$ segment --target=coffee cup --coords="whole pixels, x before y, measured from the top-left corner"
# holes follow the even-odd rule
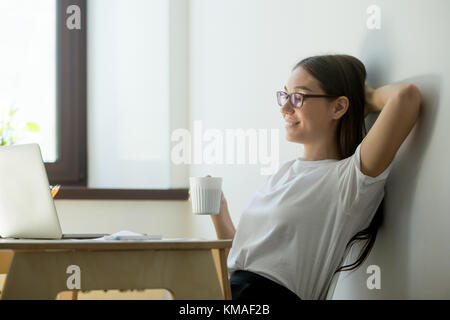
[[[202,215],[219,214],[220,210],[221,199],[222,193],[222,177],[190,177],[190,194],[192,205],[192,212],[195,214]]]

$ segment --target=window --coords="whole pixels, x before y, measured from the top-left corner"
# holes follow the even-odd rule
[[[56,104],[56,0],[1,0],[0,5],[0,100],[1,119],[5,128],[6,122],[13,120],[9,132],[4,132],[5,143],[18,142],[24,143],[35,142],[40,144],[45,162],[53,162],[57,161]],[[20,129],[28,122],[34,122],[38,124],[40,130],[31,134],[26,131]],[[13,115],[7,116],[13,109],[17,110]]]
[[[88,2],[88,111],[88,163],[89,172],[88,187],[93,188],[139,189],[170,188],[169,83],[169,0],[95,0]]]
[[[179,29],[177,37],[183,34],[184,25],[179,23],[187,12],[187,4],[178,1],[116,0],[5,0],[1,2],[0,20],[5,24],[1,34],[14,26],[15,36],[9,35],[9,41],[2,42],[1,64],[9,65],[8,74],[1,79],[2,83],[13,82],[18,73],[22,78],[21,86],[7,86],[10,98],[18,97],[28,120],[37,122],[41,127],[39,134],[29,136],[27,140],[40,143],[50,183],[63,185],[57,198],[76,199],[188,199],[187,188],[171,189],[173,185],[183,185],[187,177],[186,170],[174,169],[169,156],[170,128],[183,125],[179,115],[175,120],[169,118],[172,99],[181,109],[177,114],[181,115],[186,112],[179,102],[186,97],[185,85],[179,55],[175,60],[169,50],[182,52],[185,39],[173,39],[174,29]],[[68,29],[65,23],[70,15],[66,8],[73,5],[79,6],[81,15],[81,29]],[[170,65],[176,63],[178,71],[176,79],[169,79]],[[176,26],[169,30],[169,14]],[[177,90],[174,100],[171,95],[173,87],[182,88]],[[156,16],[148,20],[149,11]],[[108,137],[108,133],[115,133],[115,137]],[[92,61],[87,66],[88,54]],[[88,144],[88,129],[91,135]],[[87,50],[88,42],[92,51]],[[126,181],[134,176],[134,181]],[[174,3],[179,3],[175,9]]]
[[[50,183],[58,183],[68,185],[84,185],[86,180],[85,123],[86,98],[85,35],[83,29],[72,33],[65,27],[66,9],[69,4],[76,4],[84,8],[86,1],[48,0],[2,0],[0,4],[0,21],[1,45],[0,60],[2,73],[0,77],[1,97],[6,110],[12,105],[19,110],[14,116],[16,122],[34,121],[40,126],[40,132],[21,137],[17,143],[35,142],[40,144]]]

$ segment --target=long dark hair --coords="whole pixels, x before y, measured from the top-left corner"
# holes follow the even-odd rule
[[[365,92],[366,69],[363,63],[358,59],[352,56],[343,54],[335,55],[319,55],[306,58],[297,63],[292,70],[301,67],[310,73],[318,82],[325,94],[342,96],[346,96],[349,100],[349,107],[347,111],[341,118],[338,124],[337,129],[336,142],[340,159],[344,159],[353,155],[357,147],[361,142],[367,133],[364,120]],[[378,229],[382,221],[384,202],[384,198],[378,208],[376,213],[368,227],[354,235],[348,243],[341,261],[341,265],[335,272],[354,270],[362,264],[370,252],[375,241]],[[350,249],[358,240],[367,240],[359,256],[355,262],[346,266],[342,266],[342,262]]]

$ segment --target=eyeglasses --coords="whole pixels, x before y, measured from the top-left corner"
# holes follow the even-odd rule
[[[295,93],[287,94],[286,92],[282,91],[277,91],[277,101],[280,107],[284,106],[289,99],[290,101],[292,106],[296,108],[300,108],[302,105],[305,98],[314,97],[338,97],[338,95],[308,94],[299,93]]]

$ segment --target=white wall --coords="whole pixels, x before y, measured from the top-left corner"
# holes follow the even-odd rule
[[[448,166],[450,155],[448,145],[449,91],[442,88],[447,88],[450,74],[448,34],[450,5],[449,1],[379,1],[343,0],[339,1],[259,0],[193,0],[190,8],[190,121],[201,120],[209,128],[280,128],[280,160],[287,160],[302,153],[302,147],[285,142],[281,119],[273,93],[284,85],[292,66],[300,59],[311,55],[329,53],[347,53],[360,58],[366,65],[368,72],[368,83],[376,87],[395,81],[410,81],[416,84],[423,92],[424,104],[420,121],[398,152],[387,186],[385,221],[379,232],[376,243],[368,260],[353,274],[342,273],[335,291],[334,299],[407,299],[450,298],[450,257],[449,253],[450,201],[448,196],[450,173]],[[224,189],[235,226],[239,223],[240,215],[253,193],[267,178],[260,175],[257,166],[220,166],[192,165],[190,175],[224,176]],[[381,290],[369,290],[366,286],[366,267],[372,263],[381,267]],[[366,9],[374,3],[381,8],[381,30],[368,30]],[[195,221],[196,232],[213,236],[207,217]]]
[[[168,201],[142,200],[138,201],[124,200],[56,200],[56,208],[58,212],[63,233],[113,233],[122,230],[128,230],[136,232],[151,234],[161,234],[165,237],[192,237],[192,232],[190,218],[188,214],[189,206],[187,201]]]

